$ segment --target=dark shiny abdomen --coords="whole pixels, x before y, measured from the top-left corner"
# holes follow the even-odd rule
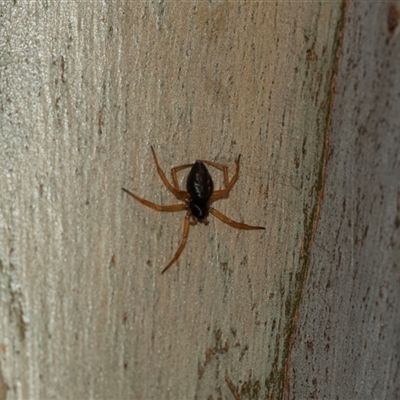
[[[202,220],[208,216],[209,200],[213,192],[213,181],[206,167],[202,162],[196,161],[191,169],[187,178],[187,182],[186,187],[191,199],[189,204],[192,215],[197,219]]]

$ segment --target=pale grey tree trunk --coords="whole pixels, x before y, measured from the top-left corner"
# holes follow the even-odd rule
[[[398,392],[398,321],[391,321],[399,310],[398,285],[399,165],[398,98],[398,35],[387,32],[388,5],[336,2],[93,2],[13,1],[0,4],[0,185],[0,399],[164,399],[327,398],[345,398],[349,393],[373,397],[382,386],[358,388],[374,372],[389,395]],[[240,178],[228,199],[215,203],[215,207],[233,219],[267,227],[266,231],[238,231],[210,216],[210,224],[191,227],[188,243],[179,261],[161,276],[161,272],[180,244],[184,213],[157,213],[128,197],[122,187],[159,204],[178,204],[157,176],[150,149],[152,144],[169,178],[169,168],[203,158],[229,165],[231,177],[237,156],[242,153]],[[211,170],[217,187],[223,187],[222,172]],[[368,342],[369,335],[382,333],[385,339]],[[385,368],[389,346],[393,345],[391,364]],[[327,320],[335,332],[327,340]],[[374,369],[368,369],[368,362],[374,357]]]
[[[299,326],[292,354],[288,399],[400,399],[400,67],[400,5],[383,2],[351,2],[347,12],[343,51],[341,52],[332,117],[332,129],[330,134],[329,159],[326,174],[326,186],[321,215],[312,252],[312,261],[300,313]]]

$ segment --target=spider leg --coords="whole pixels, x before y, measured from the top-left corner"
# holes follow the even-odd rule
[[[228,168],[226,165],[221,164],[206,160],[199,160],[202,162],[222,171],[223,171],[224,177],[224,181],[225,187],[229,185]]]
[[[122,188],[123,192],[124,191],[136,200],[145,205],[149,207],[158,211],[169,211],[169,212],[185,210],[186,206],[185,204],[167,205],[159,205],[142,198],[137,196],[131,192],[126,189]]]
[[[162,274],[178,259],[184,248],[186,244],[189,231],[190,223],[190,216],[188,213],[185,218],[184,224],[182,241],[173,258],[166,267],[162,270]]]
[[[172,185],[171,184],[166,177],[158,162],[153,146],[151,146],[151,148],[158,173],[164,184],[167,188],[174,196],[180,200],[184,201],[187,195],[186,191],[182,191]]]
[[[256,226],[252,226],[234,221],[229,218],[212,207],[211,206],[209,212],[223,222],[235,228],[240,229],[248,230],[265,229],[265,227]]]
[[[219,190],[214,191],[210,199],[210,203],[215,202],[215,201],[228,196],[229,193],[237,181],[239,176],[240,164],[240,159],[241,155],[239,155],[237,160],[236,161],[236,170],[234,175],[231,180],[227,184],[227,176],[225,179],[225,185],[226,185],[225,189]],[[222,167],[224,166],[219,166]],[[225,176],[225,171],[224,174]]]
[[[195,164],[187,164],[183,165],[180,166],[176,167],[175,167],[171,169],[171,174],[175,188],[178,190],[180,190],[177,178],[177,174],[176,173],[181,170],[187,168],[191,167]]]

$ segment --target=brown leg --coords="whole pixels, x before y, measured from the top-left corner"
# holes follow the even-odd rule
[[[205,160],[199,160],[202,162],[209,165],[213,166],[213,167],[222,171],[223,171],[224,177],[224,182],[226,188],[229,184],[228,169],[229,168],[225,165],[221,164]]]
[[[171,193],[177,198],[184,201],[187,195],[186,191],[181,191],[177,188],[172,185],[171,184],[166,177],[163,171],[159,165],[155,152],[153,147],[151,145],[151,148],[158,173],[164,184]]]
[[[225,184],[225,189],[219,190],[214,191],[210,199],[210,203],[214,202],[222,198],[227,197],[230,191],[233,187],[237,181],[239,176],[240,162],[240,156],[241,158],[240,154],[238,158],[236,161],[236,169],[235,173],[230,182],[225,182],[227,181],[227,177],[225,178],[224,176]],[[220,165],[221,168],[225,166]],[[225,176],[225,171],[224,174]]]
[[[252,230],[261,229],[265,229],[265,227],[256,226],[252,226],[242,223],[237,222],[232,220],[212,207],[210,207],[210,213],[212,214],[220,220],[225,223],[235,228],[239,229]]]
[[[173,258],[165,268],[163,269],[162,274],[178,259],[184,248],[186,244],[189,231],[190,223],[190,217],[188,213],[185,218],[184,224],[182,241]]]
[[[134,194],[126,189],[122,188],[124,191],[136,200],[145,205],[149,207],[158,211],[171,211],[169,212],[176,211],[180,211],[185,209],[186,205],[184,204],[170,205],[163,206],[165,205],[159,205],[139,197]]]
[[[182,166],[175,167],[171,169],[171,174],[175,188],[180,191],[179,186],[176,173],[181,170],[185,169],[186,168],[192,167],[195,164],[186,164],[184,165],[180,165]]]

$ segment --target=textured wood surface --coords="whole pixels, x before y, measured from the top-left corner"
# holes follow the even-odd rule
[[[312,263],[292,357],[288,399],[396,399],[400,398],[400,215],[400,99],[399,95],[400,81],[400,4],[351,2],[347,13],[344,46],[340,63],[332,120],[332,131],[330,135],[330,154],[326,177],[326,192],[312,256]]]
[[[87,398],[181,399],[230,398],[281,398],[291,382],[300,382],[291,367],[302,360],[289,357],[296,331],[299,314],[321,199],[337,57],[345,13],[344,3],[334,2],[85,2],[7,2],[1,5],[1,45],[0,240],[0,395],[8,399]],[[149,146],[153,145],[164,170],[202,158],[229,165],[232,173],[237,155],[243,154],[240,178],[229,198],[214,205],[233,219],[267,227],[267,231],[238,231],[212,218],[209,225],[191,227],[188,245],[178,262],[165,275],[160,274],[180,242],[184,213],[162,214],[146,208],[123,193],[121,186],[159,204],[176,203],[156,174]],[[223,184],[221,173],[214,172],[216,186]]]

